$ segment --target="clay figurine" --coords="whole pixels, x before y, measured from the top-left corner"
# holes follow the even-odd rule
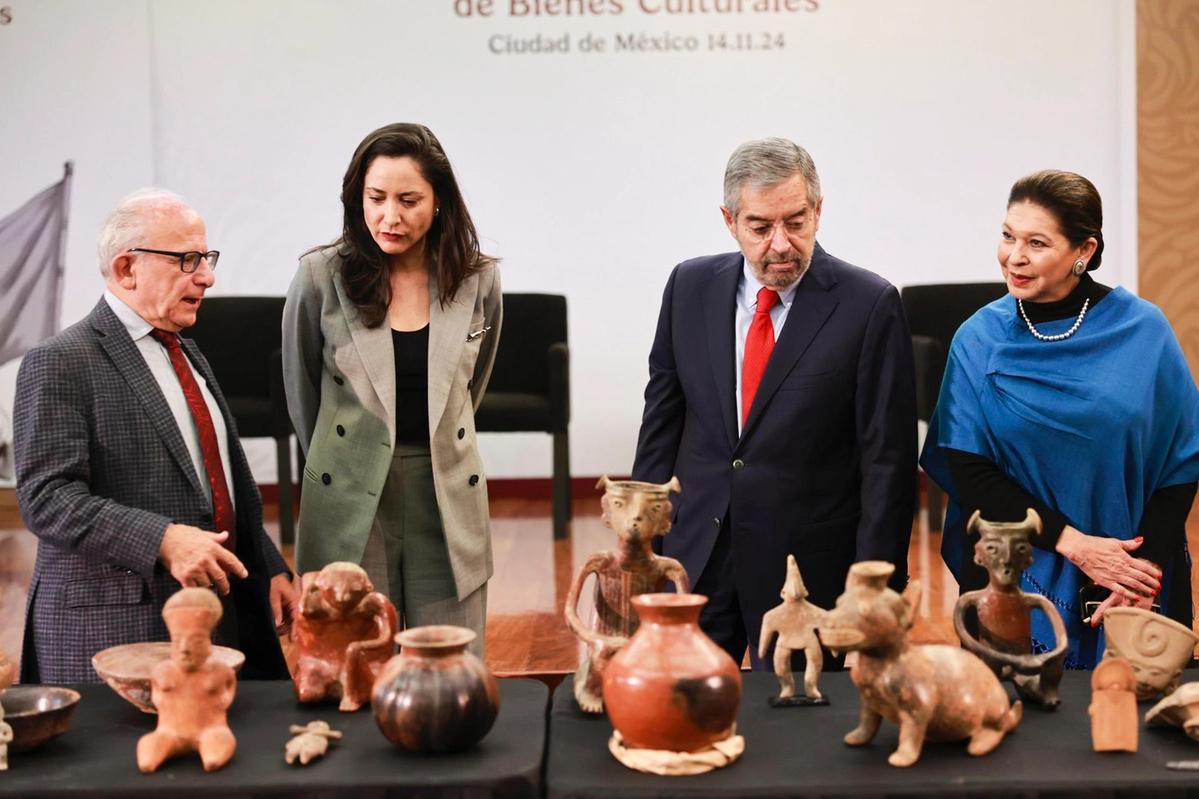
[[[1181,728],[1191,739],[1199,741],[1199,682],[1190,682],[1181,686],[1160,701],[1145,714],[1146,724],[1158,726],[1173,726]],[[1105,658],[1104,662],[1111,658]]]
[[[794,556],[789,554],[787,558],[787,576],[780,594],[783,602],[763,616],[759,647],[759,657],[764,659],[774,636],[778,636],[773,658],[774,670],[780,684],[780,691],[777,697],[771,696],[767,702],[773,707],[829,704],[818,689],[818,678],[823,665],[823,654],[815,629],[828,612],[807,602],[808,594]],[[795,678],[791,666],[791,658],[794,651],[804,651],[806,659],[804,678],[804,696],[797,695]]]
[[[1034,509],[1028,509],[1024,521],[1016,523],[987,522],[975,510],[967,524],[967,533],[979,533],[973,561],[989,571],[989,582],[986,588],[961,594],[954,609],[954,627],[963,647],[979,657],[1003,680],[1011,681],[1021,699],[1036,703],[1047,709],[1055,709],[1060,703],[1059,689],[1068,642],[1066,630],[1058,611],[1048,599],[1039,594],[1022,592],[1019,587],[1020,575],[1032,562],[1031,534],[1041,534],[1041,519]],[[1054,634],[1054,649],[1033,655],[1030,630],[1031,612],[1036,607],[1050,621]],[[966,626],[966,613],[973,609],[978,621],[978,638],[974,637]]]
[[[367,574],[360,566],[347,562],[333,562],[317,572],[304,573],[301,582],[300,612],[292,628],[298,655],[293,680],[296,695],[299,702],[312,703],[340,698],[339,709],[350,713],[369,703],[376,678],[393,653],[397,621],[396,609],[387,597],[376,591]]]
[[[4,721],[3,692],[12,685],[15,673],[15,665],[7,657],[1,648],[0,651],[0,772],[8,769],[7,755],[8,745],[13,739],[13,732],[11,726]]]
[[[1091,720],[1093,750],[1097,752],[1121,751],[1136,752],[1138,747],[1138,713],[1135,695],[1135,672],[1127,660],[1117,657],[1106,657],[1096,667],[1091,677],[1092,700],[1088,710]]]
[[[155,665],[151,674],[152,701],[158,710],[157,729],[141,737],[137,745],[137,763],[141,772],[153,772],[169,759],[194,751],[200,754],[205,771],[213,771],[222,767],[234,756],[236,740],[227,722],[227,711],[234,699],[236,684],[234,671],[222,662],[210,660],[212,631],[223,613],[220,602],[210,589],[182,588],[169,598],[163,608],[162,614],[171,637],[171,658]]]
[[[1105,637],[1105,657],[1118,656],[1127,659],[1133,667],[1137,682],[1136,691],[1138,701],[1144,701],[1162,694],[1170,695],[1177,688],[1184,669],[1192,659],[1194,649],[1199,639],[1188,626],[1144,608],[1126,606],[1108,608],[1103,617]]]
[[[851,566],[845,591],[817,629],[822,643],[834,650],[859,652],[850,676],[861,694],[860,724],[843,738],[848,746],[862,746],[873,740],[884,718],[899,724],[899,745],[887,760],[892,766],[907,767],[918,761],[925,739],[947,741],[969,739],[967,751],[976,756],[990,753],[1019,722],[1023,710],[1019,700],[1009,706],[1008,696],[995,674],[974,654],[953,645],[910,645],[905,637],[912,625],[920,590],[920,581],[912,579],[902,596],[886,586],[896,567],[884,561],[862,561]]]
[[[668,493],[681,491],[677,477],[662,485],[633,481],[613,481],[604,475],[596,485],[605,491],[601,501],[603,522],[617,534],[618,549],[591,554],[574,578],[565,601],[565,621],[580,642],[580,659],[574,682],[575,697],[582,711],[597,714],[603,712],[602,689],[604,668],[638,628],[638,617],[630,602],[632,597],[661,590],[661,584],[668,579],[679,593],[689,593],[690,585],[685,569],[677,560],[654,554],[651,548],[652,537],[667,534],[671,525],[671,504]],[[590,625],[584,625],[578,616],[577,604],[586,577],[595,574],[594,609]]]
[[[294,764],[298,759],[301,765],[306,765],[313,760],[326,754],[330,739],[337,740],[342,738],[342,732],[331,729],[329,723],[318,720],[310,722],[305,726],[297,725],[290,725],[289,732],[294,735],[285,745],[285,761],[289,764]]]

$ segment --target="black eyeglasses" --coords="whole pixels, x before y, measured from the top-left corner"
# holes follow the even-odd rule
[[[179,268],[184,273],[193,273],[198,270],[201,259],[207,261],[210,270],[215,270],[220,255],[219,251],[213,250],[206,252],[193,251],[181,252],[134,247],[126,251],[132,253],[137,252],[155,254],[177,258],[179,262]]]

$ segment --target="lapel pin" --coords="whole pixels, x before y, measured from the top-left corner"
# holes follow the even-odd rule
[[[491,326],[486,326],[476,331],[468,332],[466,339],[467,342],[477,339],[492,329]]]

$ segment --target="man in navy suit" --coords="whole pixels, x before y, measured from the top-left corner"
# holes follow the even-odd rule
[[[789,553],[795,555],[813,603],[829,609],[841,592],[851,563],[877,558],[896,564],[894,585],[906,583],[906,563],[915,494],[916,442],[914,371],[909,333],[897,290],[881,277],[828,255],[815,240],[823,207],[819,179],[809,153],[789,140],[773,138],[748,142],[734,151],[725,170],[723,218],[741,251],[692,259],[677,265],[667,283],[649,363],[650,373],[633,474],[636,479],[663,483],[676,473],[682,485],[672,532],[662,540],[662,551],[684,563],[696,592],[710,597],[701,619],[702,628],[740,663],[748,642],[754,669],[770,669],[771,658],[759,659],[756,651],[763,613],[778,603]]]

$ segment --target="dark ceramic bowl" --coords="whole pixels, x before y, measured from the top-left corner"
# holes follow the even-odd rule
[[[10,725],[13,731],[13,740],[9,747],[16,752],[32,750],[60,735],[69,729],[75,706],[80,698],[80,693],[68,688],[38,685],[17,685],[0,694],[0,702],[4,709],[4,721]]]

